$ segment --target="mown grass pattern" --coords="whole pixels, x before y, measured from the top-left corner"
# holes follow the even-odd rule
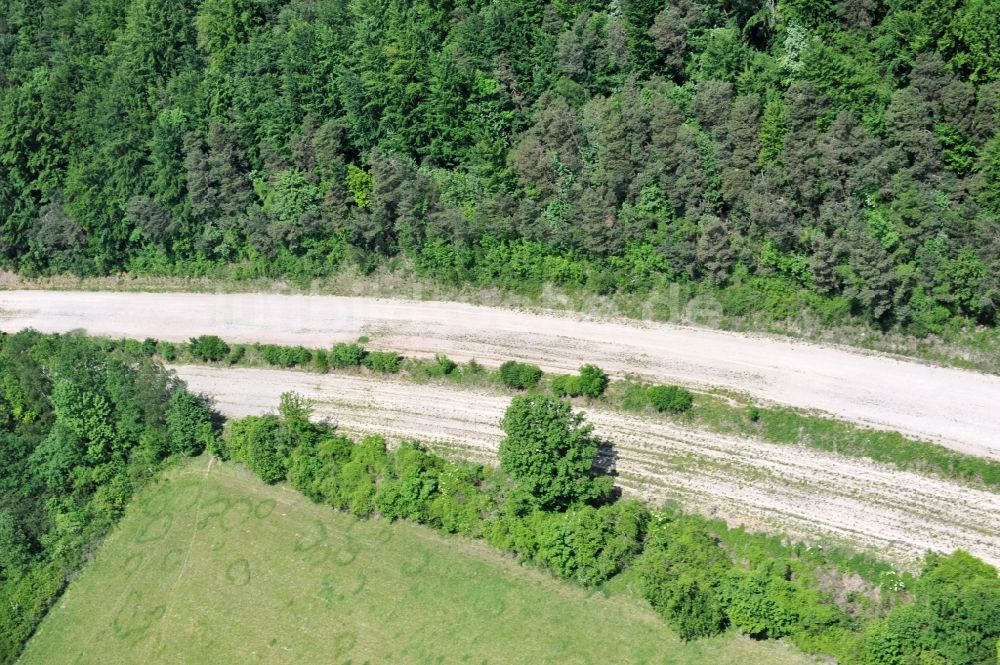
[[[585,591],[518,564],[481,543],[443,536],[416,524],[357,519],[314,504],[284,486],[268,487],[238,466],[215,462],[206,473],[206,457],[184,462],[137,498],[116,530],[48,616],[22,657],[22,664],[227,663],[280,663],[492,665],[506,664],[585,665],[610,662],[639,665],[721,665],[760,662],[789,665],[812,661],[779,642],[757,642],[731,633],[695,643],[683,644],[625,584],[613,592]]]

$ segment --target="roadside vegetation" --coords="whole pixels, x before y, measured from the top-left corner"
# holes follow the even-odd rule
[[[277,278],[235,279],[228,268],[216,270],[207,275],[175,277],[127,274],[104,277],[80,277],[72,275],[45,277],[6,276],[5,288],[90,291],[224,293],[277,293],[281,294],[357,296],[462,302],[486,306],[571,311],[592,315],[709,326],[730,331],[767,333],[824,344],[834,344],[907,357],[934,364],[1000,374],[1000,331],[995,327],[949,324],[939,331],[918,337],[899,330],[874,329],[863,321],[850,318],[839,322],[826,321],[805,310],[796,310],[779,319],[750,307],[738,314],[723,311],[721,318],[690,316],[687,307],[698,294],[688,288],[656,287],[644,294],[617,293],[599,294],[547,283],[527,292],[488,285],[452,284],[416,275],[408,261],[399,261],[370,273],[350,268],[304,285]]]
[[[898,433],[861,427],[846,422],[790,408],[758,405],[745,396],[712,391],[694,393],[680,386],[652,385],[632,375],[611,381],[601,369],[592,365],[582,367],[577,375],[546,375],[537,366],[510,361],[493,371],[474,361],[459,364],[440,354],[433,359],[411,358],[389,353],[398,360],[390,372],[402,379],[420,382],[439,380],[455,384],[518,393],[527,390],[574,398],[579,405],[595,404],[629,412],[666,416],[683,424],[725,434],[742,434],[775,443],[805,445],[851,457],[863,457],[891,465],[898,469],[928,474],[996,489],[1000,488],[1000,462],[958,452],[938,444],[912,439]],[[318,372],[365,367],[366,351],[361,343],[336,344],[331,351],[271,345],[235,345],[217,363],[224,365],[294,368]],[[169,362],[205,362],[190,347],[206,343],[202,337],[187,343],[121,341],[117,343],[145,349]],[[349,349],[351,361],[345,364],[326,361],[340,349]]]
[[[294,394],[285,394],[277,415],[253,416],[231,422],[212,450],[218,456],[243,463],[269,484],[286,480],[312,500],[363,518],[415,521],[454,534],[482,539],[560,577],[589,588],[631,583],[684,641],[716,635],[730,627],[759,640],[786,637],[806,651],[833,656],[846,665],[895,665],[906,661],[981,664],[994,658],[1000,633],[1000,581],[996,569],[961,551],[947,556],[928,555],[918,578],[866,557],[790,543],[774,537],[753,535],[674,509],[654,511],[638,501],[615,498],[612,479],[598,463],[601,446],[584,417],[565,400],[536,393],[515,397],[501,423],[505,434],[499,451],[500,469],[446,461],[413,440],[390,450],[378,435],[356,441],[310,419],[309,404]]]
[[[134,490],[148,480],[170,456],[197,454],[203,447],[219,459],[240,462],[267,484],[287,482],[309,499],[359,517],[409,521],[485,542],[566,580],[593,590],[631,589],[643,597],[682,640],[702,639],[732,629],[757,639],[786,637],[806,651],[834,656],[847,665],[896,665],[912,660],[977,665],[994,656],[1000,631],[1000,580],[995,569],[960,551],[947,556],[929,554],[918,577],[869,557],[747,532],[670,507],[655,511],[639,501],[619,498],[613,488],[613,442],[599,441],[575,404],[552,393],[551,380],[517,391],[504,418],[499,468],[447,461],[413,440],[390,449],[378,435],[355,440],[311,419],[311,404],[295,394],[284,394],[277,414],[232,419],[218,437],[207,405],[185,391],[153,358],[158,352],[195,353],[224,363],[238,348],[207,336],[186,345],[90,339],[76,335],[48,336],[28,332],[2,338],[3,395],[11,464],[4,466],[2,594],[3,662],[9,664],[88,553],[124,511]],[[682,418],[693,418],[699,405],[689,404],[682,390],[640,388],[626,392],[674,410],[691,408]],[[350,360],[354,372],[392,372],[391,364],[364,362],[372,356],[360,343],[335,346],[328,355]],[[157,608],[126,608],[115,624],[146,625],[160,618]],[[418,362],[431,375],[447,377],[470,368],[440,357]],[[598,368],[585,367],[570,379],[603,384]],[[294,356],[306,365],[314,352],[279,348],[278,357]],[[226,576],[243,580],[246,566],[240,562]],[[400,356],[382,351],[377,358],[398,360]],[[259,351],[247,346],[240,360]]]

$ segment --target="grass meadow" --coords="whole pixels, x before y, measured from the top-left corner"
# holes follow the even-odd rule
[[[626,592],[590,592],[558,581],[542,571],[522,565],[481,543],[445,536],[413,524],[359,520],[312,503],[286,486],[268,487],[240,467],[201,457],[178,464],[137,496],[120,523],[52,609],[21,657],[23,665],[60,665],[280,663],[347,665],[497,665],[501,664],[562,665],[717,665],[755,663],[778,665],[813,662],[783,642],[756,642],[731,632],[712,639],[683,644],[640,599]]]

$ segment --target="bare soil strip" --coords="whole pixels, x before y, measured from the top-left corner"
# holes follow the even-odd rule
[[[822,411],[855,422],[935,441],[968,453],[1000,459],[1000,377],[771,337],[746,335],[670,325],[592,318],[560,313],[535,313],[454,303],[326,296],[288,296],[268,294],[218,294],[21,291],[0,291],[0,329],[11,332],[28,326],[51,333],[80,329],[100,335],[179,340],[202,334],[216,334],[232,342],[265,342],[322,347],[368,334],[373,346],[421,356],[443,351],[457,360],[472,358],[493,366],[509,358],[534,362],[551,371],[569,371],[591,361],[617,376],[630,371],[652,380],[706,387],[723,387],[749,394],[763,401]]]
[[[598,434],[614,446],[619,483],[628,492],[656,503],[674,499],[695,510],[755,529],[786,532],[798,538],[859,546],[903,563],[912,563],[927,550],[948,551],[961,547],[992,563],[1000,563],[1000,495],[867,462],[798,446],[780,445],[682,428],[663,420],[588,408],[588,416]],[[395,439],[415,438],[431,443],[445,455],[492,463],[502,435],[498,423],[510,400],[494,394],[438,385],[423,385],[363,376],[310,374],[302,372],[241,368],[227,369],[198,366],[175,367],[191,389],[214,396],[217,408],[228,416],[243,416],[276,410],[281,392],[296,391],[315,401],[315,415],[333,420],[344,432],[385,434]]]

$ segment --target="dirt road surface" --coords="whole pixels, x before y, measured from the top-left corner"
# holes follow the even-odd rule
[[[202,334],[216,334],[232,342],[270,342],[320,347],[368,334],[374,348],[394,349],[414,356],[443,352],[458,360],[473,358],[493,366],[511,358],[535,362],[547,370],[569,371],[591,361],[615,375],[632,372],[658,381],[731,388],[764,401],[822,411],[851,421],[932,440],[969,453],[1000,458],[1000,377],[764,336],[753,336],[663,324],[593,319],[562,313],[536,313],[453,303],[325,296],[289,296],[262,294],[201,294],[26,291],[0,291],[0,329],[11,332],[28,326],[45,332],[84,329],[92,334],[179,340]]]
[[[961,547],[992,563],[1000,563],[1000,496],[858,459],[849,459],[798,446],[785,446],[681,428],[664,419],[590,408],[587,415],[597,434],[615,446],[618,483],[628,492],[656,503],[672,499],[693,510],[753,528],[788,533],[798,538],[859,546],[900,562],[912,563],[928,549],[947,552]],[[193,390],[214,396],[218,410],[231,417],[275,412],[282,392],[293,390],[315,401],[315,416],[331,419],[341,430],[355,434],[380,433],[394,440],[417,437],[445,455],[493,464],[502,434],[498,424],[510,399],[494,394],[436,384],[421,385],[382,378],[260,369],[182,366],[174,368]]]

